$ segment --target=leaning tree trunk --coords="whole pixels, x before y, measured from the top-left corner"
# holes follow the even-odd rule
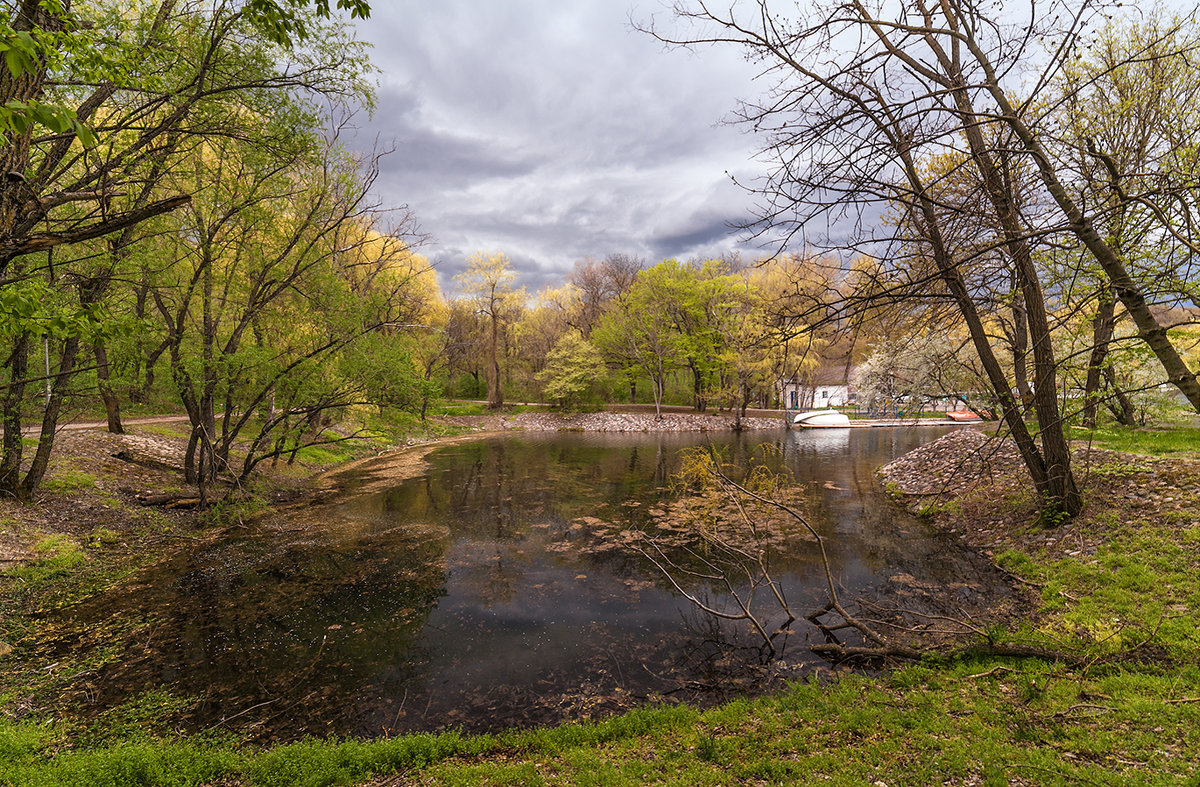
[[[1034,360],[1033,401],[1039,427],[1046,478],[1044,510],[1051,514],[1056,510],[1073,517],[1082,509],[1082,502],[1070,465],[1071,457],[1057,395],[1057,368],[1044,298],[1026,235],[1021,224],[1019,209],[1014,200],[1014,186],[1009,172],[997,165],[984,140],[977,113],[971,104],[965,81],[955,68],[952,72],[955,90],[954,98],[974,164],[980,175],[985,192],[995,211],[1008,255],[1014,264],[1018,286],[1023,300]]]
[[[934,263],[961,313],[990,385],[997,397],[1005,422],[1036,489],[1045,501],[1052,504],[1058,502],[1049,500],[1049,487],[1045,462],[1024,421],[1020,406],[1012,395],[1011,387],[993,350],[989,336],[957,264],[942,235],[938,214],[938,206],[928,193],[904,136],[894,135],[894,142],[915,200],[913,217],[931,251]],[[890,132],[891,128],[883,127],[881,131]]]
[[[38,445],[34,457],[21,485],[19,497],[24,500],[29,500],[45,476],[55,440],[58,420],[70,382],[74,374],[80,341],[79,336],[70,336],[64,342],[62,354],[46,406],[44,411]]]

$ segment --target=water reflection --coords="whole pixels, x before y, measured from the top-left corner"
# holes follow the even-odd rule
[[[223,724],[265,739],[337,734],[374,735],[457,726],[478,730],[599,715],[698,686],[736,691],[734,662],[756,647],[741,631],[697,615],[640,556],[599,543],[587,523],[637,521],[672,497],[670,482],[681,448],[707,441],[743,462],[765,440],[808,491],[840,583],[851,592],[890,593],[897,573],[935,583],[961,582],[962,567],[935,538],[880,496],[873,468],[940,434],[938,430],[859,429],[736,435],[645,435],[573,434],[524,435],[455,444],[429,453],[426,473],[388,482],[391,457],[362,468],[348,497],[289,527],[267,529],[204,547],[142,575],[129,592],[87,603],[71,613],[80,631],[58,647],[85,648],[89,624],[118,617],[152,619],[117,662],[103,669],[86,696],[99,709],[157,686],[200,699],[181,722],[194,730]],[[820,599],[824,570],[809,543],[780,554],[774,566],[796,608],[806,609]],[[788,659],[805,660],[804,632],[797,631]],[[734,653],[714,642],[733,640]]]

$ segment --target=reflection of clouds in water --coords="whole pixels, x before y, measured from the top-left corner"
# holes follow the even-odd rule
[[[844,451],[849,447],[852,428],[816,428],[814,429],[793,429],[790,434],[794,442],[800,446],[810,447],[819,453],[831,453]]]

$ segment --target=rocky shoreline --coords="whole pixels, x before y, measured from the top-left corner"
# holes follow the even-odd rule
[[[1086,503],[1083,512],[1057,527],[1031,527],[1041,503],[1013,442],[976,430],[957,430],[906,454],[877,470],[882,484],[906,507],[967,544],[991,555],[1010,549],[1057,559],[1072,558],[1089,561],[1121,522],[1150,517],[1173,526],[1200,528],[1200,523],[1191,516],[1200,487],[1200,461],[1191,458],[1146,456],[1084,446],[1074,448],[1071,462]]]
[[[599,432],[682,432],[729,431],[735,428],[735,417],[729,412],[699,413],[677,413],[665,412],[657,419],[653,412],[624,412],[604,411],[593,413],[570,413],[528,412],[511,415],[458,416],[439,419],[444,422],[459,426],[466,426],[479,431],[576,431]],[[746,430],[779,429],[785,426],[782,414],[775,417],[749,416],[741,419],[741,428]]]

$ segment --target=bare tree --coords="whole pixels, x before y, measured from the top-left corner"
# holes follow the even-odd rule
[[[681,34],[650,28],[660,40],[678,45],[731,44],[745,48],[772,82],[762,101],[743,103],[736,117],[767,137],[763,155],[773,166],[770,175],[753,187],[762,196],[762,211],[751,228],[785,243],[794,241],[844,252],[858,250],[884,262],[891,278],[875,288],[873,297],[895,300],[930,297],[951,300],[959,309],[1009,428],[1044,502],[1048,522],[1080,510],[1060,409],[1049,299],[1038,266],[1038,253],[1070,242],[1084,250],[1106,279],[1172,383],[1200,410],[1200,385],[1157,318],[1145,287],[1130,271],[1126,254],[1099,231],[1110,207],[1087,197],[1068,179],[1081,152],[1101,170],[1106,154],[1061,133],[1051,88],[1108,8],[1101,3],[1030,5],[1022,14],[961,0],[911,0],[879,8],[856,0],[816,3],[784,13],[764,0],[730,8],[714,8],[702,0],[675,6]],[[1012,375],[992,349],[989,322],[995,296],[979,289],[976,268],[984,260],[1002,260],[1020,307],[1014,338],[1018,356],[1027,330],[1033,367],[1032,394],[1040,431],[1036,437],[1025,426]],[[1178,200],[1179,191],[1164,195],[1124,191],[1126,174],[1116,167],[1104,185],[1117,201],[1157,204],[1162,233],[1193,225],[1179,218],[1171,221],[1161,203]],[[956,201],[947,185],[950,175],[977,183],[976,199]],[[970,221],[988,235],[984,244],[955,230]],[[877,221],[885,209],[903,219],[891,226]],[[944,157],[956,162],[949,172],[930,166]],[[831,225],[843,238],[811,229]]]

